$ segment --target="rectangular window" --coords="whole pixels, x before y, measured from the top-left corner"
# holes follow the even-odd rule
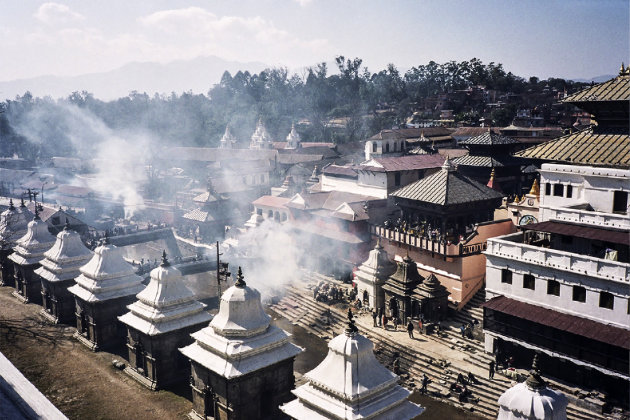
[[[555,184],[553,187],[553,195],[558,197],[562,197],[564,193],[564,185],[560,184]]]
[[[581,302],[585,302],[586,300],[586,290],[584,287],[578,286],[573,286],[573,298],[572,296],[573,301]]]
[[[572,198],[572,187],[571,185],[567,185],[566,188],[566,197],[568,198]]]
[[[401,174],[399,173],[395,173],[395,186],[399,186],[401,182]]]
[[[501,283],[512,284],[512,271],[511,271],[507,269],[502,269],[501,272]]]
[[[606,292],[600,292],[599,306],[603,308],[609,309],[613,309],[614,305],[614,298],[613,294]]]
[[[545,194],[546,196],[550,196],[551,194],[551,184],[549,183],[545,183]]]
[[[618,213],[626,214],[628,207],[628,192],[624,191],[614,191],[613,196],[613,212]]]
[[[531,290],[535,290],[535,278],[533,275],[529,274],[525,274],[523,277],[523,288],[529,289]]]
[[[573,242],[573,237],[571,236],[565,235],[561,235],[561,242],[564,244],[572,244]]]
[[[547,294],[556,296],[560,296],[560,284],[558,281],[552,280],[548,280],[547,285]]]

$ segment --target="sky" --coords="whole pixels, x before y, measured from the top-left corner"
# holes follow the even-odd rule
[[[502,63],[505,69],[523,77],[539,77],[588,78],[617,72],[622,61],[627,63],[630,49],[629,0],[473,0],[417,0],[413,1],[393,0],[253,0],[249,1],[81,0],[47,2],[32,0],[0,0],[0,82],[46,75],[66,76],[109,71],[131,62],[168,62],[204,56],[215,56],[239,62],[262,62],[270,66],[284,66],[295,69],[325,61],[330,62],[338,55],[361,58],[371,72],[379,71],[392,62],[401,70],[430,62],[460,61],[476,57],[486,63],[493,62]]]

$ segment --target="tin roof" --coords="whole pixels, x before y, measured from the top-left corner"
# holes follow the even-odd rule
[[[378,158],[374,158],[358,167],[358,169],[375,172],[392,172],[413,170],[433,168],[438,168],[444,164],[444,158],[438,154],[425,155],[412,155],[396,157]]]
[[[492,310],[540,324],[553,328],[614,346],[630,350],[630,331],[622,328],[573,315],[560,312],[508,298],[504,296],[497,296],[486,302],[482,306]]]
[[[622,167],[630,167],[630,135],[625,129],[615,131],[608,129],[604,132],[599,132],[596,126],[585,130],[565,135],[553,140],[525,149],[514,154],[517,157],[554,161],[558,161],[577,164],[600,165]]]
[[[480,156],[466,155],[453,159],[453,163],[459,166],[488,167],[518,166],[522,163],[520,159],[517,159],[510,156],[502,156],[498,158],[493,157],[489,156]]]
[[[563,102],[576,103],[584,102],[607,101],[626,101],[630,100],[630,79],[626,73],[606,82],[592,86],[569,96],[564,99]]]
[[[547,221],[543,222],[520,226],[524,230],[529,230],[552,233],[593,240],[597,240],[630,246],[630,233],[627,231],[600,227],[580,225],[576,224],[554,221]]]
[[[491,132],[489,128],[483,133],[459,142],[460,145],[484,145],[489,146],[500,145],[519,144],[520,142],[510,137],[505,136],[497,133]]]

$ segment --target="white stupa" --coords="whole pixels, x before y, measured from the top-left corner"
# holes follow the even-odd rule
[[[545,382],[541,377],[538,367],[538,356],[536,355],[533,362],[532,369],[529,376],[525,382],[519,383],[505,391],[498,400],[499,404],[499,412],[496,420],[567,420],[566,410],[568,403],[567,397],[562,393],[548,388]]]
[[[74,278],[80,274],[79,269],[91,258],[92,253],[83,243],[78,233],[69,229],[67,225],[57,236],[55,244],[44,254],[45,258],[40,261],[41,266],[34,271],[42,280],[42,287],[46,296],[43,302],[42,314],[54,322],[69,322],[74,319],[74,297],[68,292],[67,287],[74,285]]]
[[[291,392],[298,398],[280,407],[280,409],[291,418],[301,420],[345,419],[352,420],[356,419],[403,420],[411,419],[421,414],[425,409],[408,401],[409,391],[398,385],[399,377],[378,362],[373,354],[373,342],[359,334],[352,318],[352,313],[349,309],[348,314],[349,321],[345,333],[334,338],[328,343],[329,351],[325,359],[314,369],[304,375],[308,382]]]
[[[147,335],[152,336],[182,329],[196,324],[209,322],[213,317],[204,310],[206,305],[196,300],[192,291],[185,286],[181,272],[169,264],[164,251],[161,265],[151,271],[150,276],[151,280],[144,290],[137,294],[137,301],[128,306],[129,312],[117,318],[123,323]]]
[[[270,324],[271,318],[264,311],[261,301],[260,293],[246,285],[239,266],[238,278],[234,285],[226,290],[221,297],[219,313],[214,317],[209,326],[191,335],[197,341],[189,346],[180,349],[185,356],[221,376],[228,379],[239,377],[296,356],[303,350],[290,342],[290,333]]]
[[[367,294],[369,307],[379,309],[384,307],[384,291],[382,287],[385,283],[390,275],[394,274],[397,268],[395,264],[389,260],[387,253],[381,245],[379,237],[375,246],[370,252],[367,260],[361,264],[355,274],[355,281],[357,284],[358,298],[364,301]]]
[[[295,128],[295,124],[292,124],[291,130],[286,139],[287,141],[286,146],[285,144],[285,149],[296,149],[300,147],[300,143],[301,141],[300,137]]]
[[[233,136],[228,125],[226,128],[225,132],[220,141],[220,145],[219,147],[223,149],[232,149],[236,148],[237,143],[237,139]]]
[[[36,210],[33,220],[28,223],[27,227],[27,231],[21,238],[17,240],[14,249],[15,252],[9,256],[10,260],[19,265],[26,266],[39,263],[44,257],[44,253],[54,245],[56,239],[48,230],[48,225],[40,219],[36,205]]]
[[[273,141],[270,135],[267,131],[261,119],[259,119],[254,132],[251,138],[250,145],[250,149],[258,149],[256,150],[265,149],[273,149]]]

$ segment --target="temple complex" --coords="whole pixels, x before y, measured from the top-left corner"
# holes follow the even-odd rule
[[[161,265],[150,272],[151,279],[146,288],[137,295],[138,300],[127,307],[130,311],[118,318],[127,328],[127,343],[129,364],[124,371],[150,389],[158,389],[174,382],[189,379],[189,364],[177,348],[193,343],[190,334],[203,328],[213,317],[205,310],[206,305],[196,300],[192,291],[185,286],[181,272],[170,264],[164,251]]]
[[[344,333],[332,339],[328,344],[329,352],[325,359],[314,369],[304,375],[308,382],[291,392],[298,398],[279,408],[292,419],[302,420],[349,419],[410,420],[423,413],[424,408],[407,400],[411,392],[398,385],[399,377],[387,369],[376,360],[373,352],[374,344],[359,333],[349,309],[348,316],[348,325]]]
[[[555,391],[549,388],[544,380],[541,376],[538,366],[538,356],[535,355],[528,378],[523,382],[517,384],[505,391],[499,399],[499,411],[497,420],[518,420],[522,419],[539,420],[567,420],[567,415],[566,411],[568,403],[568,398],[560,392]]]
[[[7,258],[12,252],[17,240],[23,236],[26,232],[28,223],[34,217],[26,207],[23,200],[17,209],[13,204],[13,200],[11,198],[8,209],[0,214],[0,286],[8,286],[15,287],[14,270],[14,264]]]
[[[357,286],[358,297],[367,307],[379,310],[383,310],[385,306],[385,296],[383,287],[388,277],[396,271],[396,265],[389,260],[387,253],[381,245],[378,239],[375,248],[369,252],[369,258],[362,264],[361,264],[355,274],[354,280]]]
[[[290,392],[294,385],[293,363],[295,358],[302,350],[290,342],[290,334],[270,323],[271,319],[264,311],[258,291],[247,286],[239,266],[237,281],[221,297],[219,312],[207,327],[193,334],[194,343],[180,350],[190,360],[192,369],[191,382],[193,397],[193,410],[190,417],[204,419],[208,418],[241,420],[246,419],[276,419],[280,414],[278,406],[290,399]]]
[[[73,324],[75,319],[74,312],[75,306],[74,297],[67,288],[75,284],[74,280],[80,273],[79,269],[91,258],[92,253],[82,242],[78,233],[72,230],[66,225],[65,229],[58,234],[55,244],[44,254],[45,258],[40,262],[41,267],[34,271],[41,280],[41,291],[43,307],[41,312],[46,318],[55,323],[62,323]]]
[[[122,344],[125,332],[116,318],[126,312],[126,306],[135,301],[135,297],[144,287],[141,282],[142,278],[137,275],[132,265],[126,262],[121,255],[120,248],[110,244],[106,238],[103,244],[96,248],[92,257],[80,270],[81,274],[75,279],[76,284],[68,289],[75,297],[75,310],[77,330],[75,337],[83,344],[94,351]]]
[[[15,291],[13,295],[25,303],[42,303],[41,284],[40,278],[33,273],[40,266],[40,262],[44,257],[44,253],[55,244],[55,237],[49,233],[47,224],[41,220],[36,206],[33,220],[28,225],[26,234],[17,241],[12,254],[8,257],[14,264]]]

